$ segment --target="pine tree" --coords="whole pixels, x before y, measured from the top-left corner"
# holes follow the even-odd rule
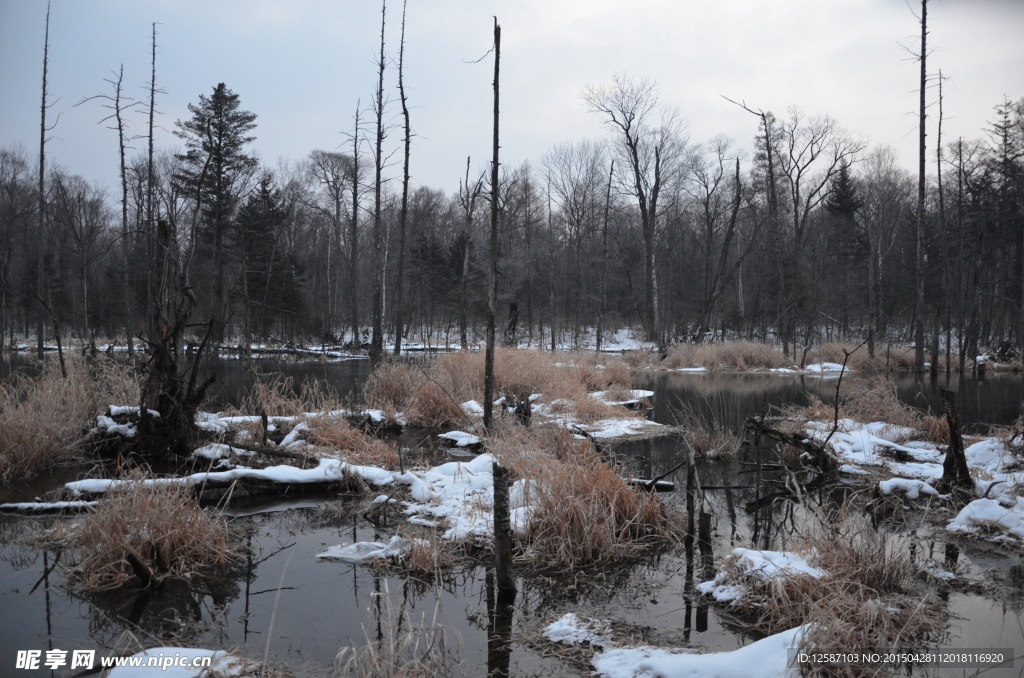
[[[206,224],[203,234],[206,246],[212,245],[212,264],[214,279],[213,313],[217,318],[222,339],[225,320],[228,316],[226,278],[226,237],[238,199],[258,166],[258,160],[243,151],[244,146],[256,138],[247,134],[255,128],[256,114],[239,109],[239,97],[226,87],[223,82],[215,87],[211,96],[200,95],[199,105],[188,105],[192,118],[185,121],[177,120],[175,134],[186,142],[187,153],[177,156],[185,162],[185,169],[174,177],[189,194],[198,195],[201,201]]]
[[[843,163],[833,181],[829,195],[825,202],[825,209],[832,215],[846,221],[854,221],[857,213],[864,204],[864,200],[859,196],[856,182],[850,175],[848,163]]]
[[[286,317],[302,317],[302,297],[297,278],[297,268],[280,246],[277,236],[288,216],[282,202],[281,191],[274,187],[272,174],[264,173],[257,188],[237,213],[235,233],[241,264],[237,292],[244,304],[246,338],[256,336],[266,339],[274,326]]]

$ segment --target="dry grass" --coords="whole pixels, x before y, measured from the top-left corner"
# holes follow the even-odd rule
[[[750,592],[737,606],[739,611],[748,615],[755,627],[764,632],[773,633],[807,623],[813,624],[804,639],[803,648],[827,652],[839,652],[877,648],[899,648],[901,643],[911,643],[911,649],[920,649],[922,642],[935,640],[944,628],[948,616],[937,594],[926,585],[905,540],[873,530],[867,520],[849,515],[847,505],[835,515],[819,518],[804,536],[798,552],[811,555],[811,564],[828,573],[820,578],[803,575],[769,578],[745,575],[730,556],[725,566],[729,581],[742,582]],[[876,675],[877,666],[845,664],[805,666],[805,675],[832,675],[849,676]]]
[[[450,631],[443,622],[439,606],[435,606],[433,615],[429,618],[423,613],[418,620],[407,619],[404,607],[396,612],[392,606],[386,584],[384,594],[374,594],[378,600],[370,609],[374,620],[362,626],[364,637],[362,645],[352,644],[341,649],[335,657],[334,676],[358,676],[362,678],[442,678],[466,675],[463,661],[457,660],[462,640],[455,631]],[[385,605],[379,605],[382,598]]]
[[[862,423],[884,422],[893,426],[910,428],[914,433],[903,437],[929,441],[941,444],[948,443],[948,428],[944,418],[929,415],[899,400],[895,383],[890,377],[881,376],[868,379],[855,377],[846,379],[841,384],[839,417]],[[803,408],[790,408],[784,412],[784,416],[791,421],[832,421],[835,416],[834,405],[813,397],[811,404]]]
[[[552,427],[505,427],[492,438],[488,446],[499,460],[510,469],[513,478],[530,480],[530,503],[536,507],[532,518],[527,548],[532,564],[540,568],[580,568],[637,556],[679,534],[681,523],[668,512],[656,495],[640,491],[630,486],[620,470],[606,463],[587,441],[578,441],[565,431]]]
[[[399,465],[399,456],[395,445],[387,443],[352,426],[343,417],[317,416],[307,420],[309,434],[305,437],[318,448],[326,448],[332,452],[338,452],[343,459],[352,463],[391,469],[397,469]]]
[[[663,365],[672,369],[683,368],[703,367],[709,370],[745,370],[779,368],[791,366],[793,361],[786,359],[780,350],[772,345],[748,341],[733,341],[720,343],[679,344],[671,348]]]
[[[849,354],[846,365],[849,369],[864,373],[908,371],[914,369],[914,349],[882,345],[876,346],[874,359],[869,356],[866,346],[839,342],[831,342],[812,348],[808,353],[806,364],[828,362],[843,364],[845,356]],[[942,364],[938,369],[943,369]]]
[[[239,549],[234,543],[225,521],[212,517],[200,507],[191,489],[180,483],[148,484],[140,473],[130,477],[130,482],[108,492],[75,533],[75,565],[68,570],[69,581],[76,590],[97,591],[116,589],[141,576],[155,583],[169,577],[183,577],[204,573],[231,564],[239,555]]]
[[[464,401],[483,401],[484,355],[476,352],[461,351],[439,357],[428,369],[404,363],[389,363],[375,370],[364,390],[367,404],[387,412],[402,412],[409,423],[425,426],[465,426],[467,419],[460,406]],[[590,397],[588,393],[629,382],[628,368],[619,361],[608,361],[604,370],[585,364],[560,363],[557,356],[532,350],[500,349],[495,354],[495,397],[507,396],[517,402],[534,394],[543,394],[542,402],[563,401],[565,412],[585,421],[623,415],[622,411]],[[618,367],[607,367],[618,362]]]
[[[296,389],[293,377],[284,377],[281,373],[263,374],[257,370],[253,373],[256,378],[254,385],[243,399],[238,409],[229,414],[259,414],[264,413],[268,416],[298,416],[308,412],[328,411],[337,407],[338,399],[336,395],[328,390],[321,382],[314,380],[306,380]]]
[[[31,476],[43,470],[78,458],[89,428],[95,425],[95,417],[111,405],[132,405],[140,402],[139,378],[132,367],[100,357],[88,362],[80,355],[70,354],[65,356],[69,376],[65,379],[56,360],[48,361],[41,375],[35,378],[16,376],[0,386],[0,480],[7,481]]]

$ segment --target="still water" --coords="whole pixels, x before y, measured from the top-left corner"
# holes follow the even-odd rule
[[[372,525],[365,517],[368,500],[318,497],[268,501],[232,507],[229,519],[253,546],[252,556],[221,581],[201,587],[183,587],[151,595],[118,594],[81,598],[62,589],[60,554],[28,545],[32,534],[55,519],[0,518],[0,675],[32,675],[12,670],[18,649],[99,649],[101,653],[125,645],[124,631],[130,630],[147,644],[173,644],[239,649],[243,656],[280,662],[298,675],[326,675],[337,651],[351,641],[387,637],[389,617],[403,624],[440,615],[468,675],[562,676],[587,675],[586,667],[545,655],[530,641],[544,625],[568,612],[620,622],[638,642],[711,651],[734,649],[750,641],[742,623],[688,591],[714,573],[676,547],[643,562],[580,579],[549,575],[521,578],[508,629],[483,567],[472,567],[425,579],[359,566],[317,561],[313,556],[332,545],[387,538],[395,530],[391,524]],[[834,397],[834,379],[750,374],[691,374],[640,373],[633,386],[655,391],[653,419],[673,424],[689,416],[713,417],[735,431],[746,418],[770,408]],[[958,572],[993,587],[994,594],[954,593],[948,604],[955,617],[943,644],[948,647],[1024,647],[1024,575],[1019,557],[965,547],[958,557]],[[801,514],[783,506],[749,515],[739,508],[754,497],[749,489],[709,493],[716,564],[734,545],[786,548],[790,526]],[[963,424],[1010,424],[1021,413],[1022,381],[1017,375],[954,383]],[[337,394],[357,399],[370,369],[366,360],[331,363],[262,360],[258,368],[267,375],[279,370],[299,384],[306,378],[327,383]],[[639,473],[656,474],[668,470],[682,458],[678,443],[668,439],[623,445],[613,451]],[[254,378],[249,368],[238,361],[218,361],[210,410],[236,404]],[[897,386],[902,400],[939,412],[938,387],[904,378]],[[742,484],[736,462],[703,464],[699,471],[704,485]],[[70,479],[59,473],[33,484],[8,490],[0,499],[25,499]],[[842,486],[814,496],[813,502],[832,506],[849,494]],[[923,535],[923,548],[942,552],[942,543]],[[682,492],[664,496],[667,502],[683,502]],[[684,471],[669,478],[685,483]],[[57,669],[52,675],[73,675]]]

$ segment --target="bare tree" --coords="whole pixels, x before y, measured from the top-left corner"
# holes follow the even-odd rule
[[[399,216],[399,238],[398,269],[394,295],[395,319],[395,336],[394,355],[400,355],[404,326],[404,308],[403,303],[408,213],[409,183],[409,172],[411,137],[410,118],[404,82],[404,60],[406,9],[407,1],[403,0],[400,46],[398,69],[398,83],[404,126],[403,155],[403,172],[401,206]]]
[[[925,170],[926,164],[926,86],[927,76],[926,63],[927,51],[926,47],[927,29],[927,0],[921,0],[921,45],[919,57],[920,63],[919,102],[919,161],[916,241],[915,306],[915,372],[920,376],[924,370],[924,331],[923,327],[924,301],[924,269],[923,244],[926,180]]]
[[[386,246],[382,216],[382,198],[383,142],[385,137],[384,112],[385,104],[383,86],[385,67],[385,41],[386,1],[382,1],[381,18],[380,48],[378,66],[378,85],[374,103],[374,110],[376,121],[373,240],[374,258],[374,278],[372,312],[372,332],[370,358],[375,365],[383,356],[383,327],[385,284],[385,268],[386,264],[385,251]]]
[[[733,182],[733,193],[731,200],[726,194],[728,181],[726,168],[730,153],[730,140],[722,135],[713,139],[708,147],[698,147],[690,156],[690,181],[683,186],[692,199],[692,209],[695,222],[699,224],[703,245],[703,302],[695,340],[700,341],[708,331],[722,288],[722,283],[727,271],[728,259],[736,229],[742,190],[739,171],[739,159],[735,158],[735,169]]]
[[[128,356],[134,356],[133,327],[134,316],[130,283],[130,233],[128,215],[128,194],[129,190],[126,160],[127,142],[125,112],[138,103],[123,97],[123,63],[116,74],[116,78],[105,79],[113,88],[113,95],[96,95],[79,102],[76,106],[90,100],[97,99],[108,102],[102,105],[113,112],[99,121],[100,123],[113,121],[111,128],[118,132],[119,172],[121,188],[121,235],[120,239],[123,262],[121,269],[122,299]]]
[[[50,4],[48,1],[45,25],[42,83],[40,134],[38,177],[38,244],[36,293],[40,306],[37,315],[37,357],[42,360],[45,351],[44,316],[46,292],[44,288],[45,282],[45,252],[43,236],[46,230],[45,167],[45,149],[48,131],[53,128],[47,128],[46,118],[47,110],[53,105],[48,102],[48,64]]]
[[[629,169],[629,179],[623,182],[626,190],[635,200],[640,213],[640,222],[644,245],[644,279],[642,317],[648,340],[664,341],[661,331],[658,305],[655,251],[659,202],[663,188],[676,174],[685,141],[680,117],[675,109],[660,107],[656,83],[648,78],[636,79],[618,73],[609,84],[584,87],[582,99],[592,112],[600,114],[619,137],[618,147]],[[657,124],[653,121],[660,108],[661,117]]]
[[[316,150],[310,153],[307,170],[313,181],[320,185],[326,204],[320,202],[310,205],[314,210],[326,216],[330,223],[330,236],[327,240],[325,270],[326,277],[327,311],[325,326],[333,331],[335,317],[336,293],[332,262],[336,249],[340,260],[340,248],[343,237],[342,231],[347,209],[344,200],[348,190],[358,191],[352,183],[354,161],[352,157],[339,153]],[[350,244],[355,242],[354,235],[349,235]],[[355,223],[349,213],[349,224]]]

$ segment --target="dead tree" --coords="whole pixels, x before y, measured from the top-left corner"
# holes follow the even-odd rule
[[[38,241],[37,274],[35,295],[40,304],[37,316],[37,355],[40,360],[44,358],[45,344],[44,313],[45,309],[44,300],[46,296],[45,285],[45,244],[46,212],[45,189],[45,149],[48,129],[46,122],[46,113],[50,106],[47,101],[50,6],[48,1],[45,25],[41,108],[39,164],[38,171],[38,228],[37,233]]]
[[[974,486],[966,459],[963,441],[960,433],[955,401],[955,393],[943,387],[940,392],[943,403],[949,434],[949,443],[943,463],[943,473],[938,484],[947,491],[957,490],[971,494]]]
[[[411,137],[410,119],[404,82],[404,57],[406,2],[403,0],[403,7],[398,70],[398,83],[404,126],[404,146],[403,175],[401,205],[399,217],[399,244],[397,276],[394,295],[395,319],[395,334],[394,355],[400,355],[404,329],[403,300],[405,267],[405,256],[408,214],[409,172]]]
[[[373,227],[374,277],[372,309],[372,333],[370,354],[371,362],[376,365],[383,357],[383,330],[385,270],[386,263],[385,254],[386,245],[382,215],[382,197],[383,141],[385,136],[384,123],[384,105],[383,82],[385,67],[385,38],[386,2],[382,2],[381,36],[378,69],[378,84],[374,106],[376,121],[375,152],[374,215]]]

